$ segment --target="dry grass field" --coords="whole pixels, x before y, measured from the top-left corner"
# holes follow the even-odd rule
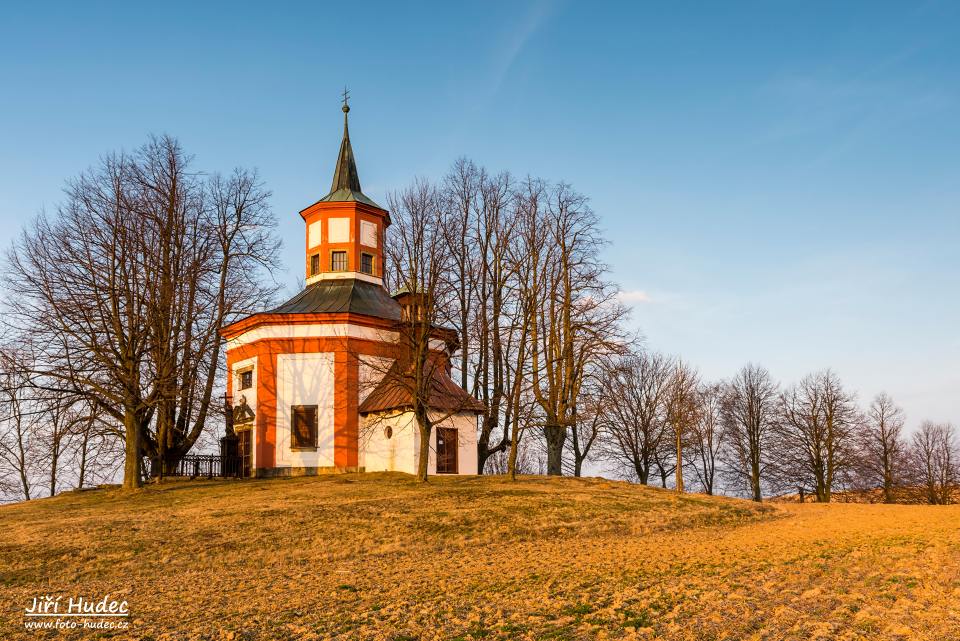
[[[234,482],[174,482],[126,496],[115,490],[89,491],[0,508],[0,638],[97,638],[97,634],[25,631],[22,612],[36,595],[104,595],[129,600],[132,617],[129,631],[112,634],[119,639],[392,639],[396,640],[593,639],[960,639],[960,507],[895,506],[850,504],[757,506],[743,501],[688,495],[600,480],[527,478],[515,484],[496,478],[437,478],[424,488],[396,474]]]

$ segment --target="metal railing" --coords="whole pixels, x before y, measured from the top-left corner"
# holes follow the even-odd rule
[[[242,474],[242,459],[238,456],[204,455],[186,455],[180,460],[172,471],[165,472],[163,476],[197,478],[239,478]],[[154,477],[159,476],[159,470],[154,470],[151,462],[150,476]]]

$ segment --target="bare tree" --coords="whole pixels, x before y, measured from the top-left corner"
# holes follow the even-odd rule
[[[519,341],[526,340],[523,334],[516,332],[518,305],[512,295],[517,291],[517,263],[511,259],[511,247],[516,241],[515,231],[520,219],[515,215],[516,203],[509,174],[502,173],[495,176],[483,175],[480,186],[480,204],[474,235],[478,254],[477,303],[473,323],[477,337],[477,356],[474,377],[474,394],[484,402],[488,411],[482,424],[478,441],[479,468],[481,472],[487,457],[492,453],[505,450],[510,442],[508,427],[512,413],[509,403],[509,366],[512,348],[517,350]]]
[[[418,179],[410,187],[388,196],[394,227],[384,248],[391,268],[387,279],[406,295],[399,327],[399,342],[396,361],[383,374],[382,384],[398,388],[409,401],[419,434],[419,455],[417,477],[420,482],[427,482],[431,433],[435,425],[470,407],[472,399],[463,391],[447,385],[447,352],[433,346],[436,340],[446,340],[448,347],[458,342],[455,331],[444,330],[441,326],[453,295],[450,280],[446,277],[451,265],[451,247],[445,237],[449,215],[442,192],[426,180]]]
[[[508,347],[516,344],[515,333],[510,331],[511,313],[515,304],[510,295],[515,291],[516,263],[509,258],[519,217],[515,215],[516,203],[510,177],[506,172],[492,176],[469,160],[460,158],[443,182],[444,199],[450,212],[444,233],[451,250],[451,268],[447,273],[450,285],[452,309],[449,315],[462,340],[458,366],[461,386],[483,402],[487,408],[478,436],[478,469],[482,472],[487,458],[494,453],[508,449],[510,438],[506,426],[510,413],[507,384],[507,361],[510,357]]]
[[[204,425],[216,376],[221,366],[219,327],[232,318],[259,308],[271,291],[258,284],[276,258],[277,243],[272,234],[274,222],[266,207],[266,194],[253,176],[239,171],[229,179],[213,178],[208,184],[189,171],[189,161],[174,138],[154,138],[132,155],[116,154],[105,157],[98,166],[69,184],[65,202],[55,218],[41,214],[25,232],[9,256],[6,284],[16,301],[6,318],[16,332],[43,347],[38,371],[64,393],[83,397],[95,410],[122,426],[125,453],[124,488],[135,488],[141,484],[141,460],[145,454],[170,466],[192,446]]]
[[[714,494],[721,449],[725,443],[725,436],[722,425],[722,415],[724,388],[722,384],[701,384],[698,388],[696,396],[696,416],[689,431],[690,453],[690,465],[700,486],[707,495]]]
[[[29,376],[29,367],[22,354],[11,348],[6,348],[0,354],[0,465],[0,477],[4,496],[17,496],[29,501],[34,495],[33,488],[36,474],[37,452],[36,424],[40,411],[34,397],[35,389]]]
[[[603,457],[624,468],[642,484],[648,484],[651,472],[666,432],[671,376],[675,366],[672,360],[658,353],[637,350],[621,359],[608,373],[603,382],[604,396],[612,401],[607,406],[608,417],[604,424]]]
[[[70,464],[74,477],[74,487],[81,489],[114,478],[123,461],[122,430],[111,424],[112,419],[98,411],[97,407],[84,401],[77,421],[73,423],[74,436],[73,441],[74,445],[69,452],[71,460]]]
[[[448,210],[445,216],[446,224],[441,231],[444,241],[449,247],[449,269],[447,273],[451,297],[449,320],[461,335],[460,361],[457,368],[460,375],[460,384],[463,389],[470,389],[470,358],[473,353],[472,323],[475,305],[478,301],[476,294],[478,272],[482,269],[475,244],[477,237],[485,237],[485,233],[474,235],[479,196],[486,173],[468,158],[458,158],[444,180],[442,186],[443,193],[438,195]]]
[[[43,462],[46,467],[49,495],[54,497],[58,488],[58,480],[62,481],[64,464],[73,440],[77,433],[77,427],[83,419],[79,412],[80,400],[77,396],[53,395],[48,392],[39,398],[39,408],[40,422],[38,435],[43,445]]]
[[[277,287],[265,279],[277,264],[279,242],[272,233],[276,223],[268,205],[269,194],[254,174],[236,169],[228,178],[217,174],[201,184],[189,172],[188,161],[176,141],[162,137],[145,146],[135,166],[136,189],[144,191],[142,215],[151,221],[155,259],[150,266],[151,292],[148,318],[153,335],[149,357],[157,388],[155,427],[144,434],[146,452],[151,458],[153,471],[161,476],[173,469],[200,437],[209,418],[219,414],[211,411],[212,394],[223,372],[220,327],[257,310],[276,293]]]
[[[611,366],[612,359],[605,359],[602,363],[592,367],[582,387],[576,410],[576,422],[570,431],[569,445],[572,456],[567,469],[575,477],[582,477],[584,463],[591,457],[602,433],[604,424],[608,419],[609,406],[617,400],[605,396],[604,379],[607,371]]]
[[[604,241],[599,233],[597,217],[587,205],[585,198],[563,183],[548,189],[540,219],[548,234],[538,267],[543,277],[543,286],[530,330],[532,392],[543,414],[543,431],[547,452],[547,472],[551,475],[562,475],[562,456],[569,429],[576,424],[576,407],[585,372],[590,363],[618,349],[622,341],[619,323],[627,311],[616,301],[617,289],[605,280],[607,268],[597,257]]]
[[[684,465],[684,445],[687,440],[689,432],[696,420],[697,412],[697,387],[699,383],[699,376],[695,370],[678,359],[672,373],[669,385],[669,392],[667,402],[667,420],[672,432],[675,455],[675,491],[683,493],[684,489],[683,469]]]
[[[850,472],[853,464],[853,450],[859,419],[854,396],[845,390],[836,374],[828,369],[805,377],[799,384],[785,391],[781,397],[781,418],[778,424],[777,470],[780,480],[788,487],[808,486],[812,488],[818,502],[829,502],[834,485]]]
[[[769,461],[767,457],[771,434],[777,419],[777,386],[766,369],[758,365],[748,364],[737,373],[727,386],[723,402],[723,413],[724,429],[727,436],[724,457],[727,463],[726,469],[736,483],[745,485],[754,501],[762,501],[762,482],[768,470]]]
[[[911,449],[912,470],[915,481],[923,487],[929,504],[948,504],[952,502],[952,493],[960,479],[958,444],[956,431],[952,424],[924,421],[912,438]]]
[[[676,467],[676,449],[669,424],[666,424],[667,430],[659,446],[654,452],[654,465],[660,478],[661,487],[665,489],[668,487],[668,481],[671,475],[675,473]]]
[[[545,287],[544,248],[549,233],[541,223],[541,210],[547,189],[546,182],[528,178],[514,192],[514,215],[518,222],[515,235],[517,241],[507,246],[507,258],[516,277],[511,284],[511,303],[507,307],[509,320],[504,328],[506,353],[504,373],[507,396],[504,430],[510,432],[508,471],[511,480],[516,480],[520,458],[520,441],[525,431],[533,426],[535,421],[543,421],[539,415],[541,409],[534,399],[532,376],[535,329],[538,319],[538,311]]]
[[[10,268],[7,280],[8,289],[18,300],[7,317],[23,335],[29,336],[35,344],[44,346],[44,371],[62,387],[87,396],[122,423],[125,435],[124,487],[130,488],[140,486],[141,435],[152,416],[153,393],[143,374],[149,370],[146,355],[149,348],[147,257],[143,254],[146,221],[135,215],[134,195],[130,186],[131,157],[111,154],[102,160],[100,167],[82,175],[67,187],[67,200],[54,219],[42,214],[23,234],[17,247],[10,254]]]
[[[884,503],[894,503],[894,489],[902,482],[907,448],[903,438],[904,418],[903,411],[887,393],[881,393],[874,398],[866,413],[863,430],[860,437],[858,459],[858,468],[861,476],[869,487],[882,487]]]

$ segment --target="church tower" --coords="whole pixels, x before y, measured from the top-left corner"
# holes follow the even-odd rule
[[[345,91],[343,107],[344,123],[343,135],[330,192],[321,199],[300,212],[306,226],[306,254],[305,265],[306,283],[311,284],[324,279],[355,278],[382,285],[383,267],[383,245],[386,229],[390,223],[389,213],[370,198],[363,194],[349,136],[348,117],[350,109]]]

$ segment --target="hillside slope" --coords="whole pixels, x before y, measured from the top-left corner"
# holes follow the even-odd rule
[[[853,505],[756,506],[744,501],[688,495],[600,480],[526,478],[514,485],[499,478],[437,478],[424,488],[399,475],[352,475],[238,482],[176,482],[127,496],[113,490],[84,492],[0,508],[0,583],[4,594],[0,638],[45,638],[41,632],[25,630],[23,612],[35,596],[53,595],[123,598],[131,605],[130,629],[113,638],[168,639],[592,639],[596,638],[737,639],[960,639],[960,507]],[[64,635],[73,638],[95,638],[91,631]]]

